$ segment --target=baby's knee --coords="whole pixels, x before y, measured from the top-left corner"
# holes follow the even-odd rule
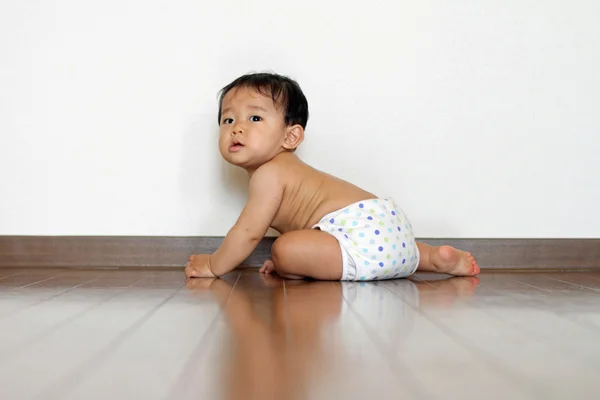
[[[283,234],[275,240],[271,248],[271,254],[272,260],[274,264],[275,269],[280,272],[284,272],[285,266],[289,261],[290,256],[291,252],[291,242],[287,236]]]

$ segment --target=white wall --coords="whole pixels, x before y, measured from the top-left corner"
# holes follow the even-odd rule
[[[311,113],[305,142],[298,154],[309,163],[382,195],[393,195],[409,215],[419,237],[600,237],[600,23],[600,4],[597,0],[552,1],[516,0],[335,2],[262,0],[246,1],[153,0],[45,1],[0,2],[0,235],[225,235],[244,204],[246,176],[221,161],[217,148],[216,91],[242,73],[270,69],[297,79],[307,94]]]

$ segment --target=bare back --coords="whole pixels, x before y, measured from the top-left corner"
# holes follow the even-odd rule
[[[359,201],[378,197],[350,183],[318,170],[304,163],[294,153],[282,153],[269,162],[275,164],[284,182],[284,191],[282,201],[273,221],[271,227],[282,233],[303,229],[309,229],[327,214]]]

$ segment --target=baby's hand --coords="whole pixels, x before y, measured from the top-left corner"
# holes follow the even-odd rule
[[[216,276],[211,272],[210,267],[210,255],[206,254],[191,255],[185,269],[186,277],[191,278],[215,278]]]

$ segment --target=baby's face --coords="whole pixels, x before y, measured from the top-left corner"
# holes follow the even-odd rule
[[[250,169],[255,169],[267,162],[284,150],[282,146],[285,138],[286,127],[284,121],[283,110],[276,108],[272,98],[262,95],[254,90],[242,87],[233,89],[225,95],[222,104],[222,113],[220,123],[220,130],[219,149],[225,160],[235,165]]]

